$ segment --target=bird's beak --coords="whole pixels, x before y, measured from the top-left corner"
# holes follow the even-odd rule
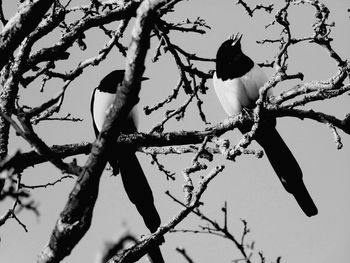
[[[141,77],[141,81],[149,80],[149,78],[147,77]]]
[[[231,40],[232,40],[232,45],[233,47],[236,43],[240,42],[241,39],[243,35],[242,34],[238,32],[239,33],[233,34],[228,38]]]
[[[240,42],[243,35],[242,34],[238,32],[236,35],[236,40],[237,38],[236,42]]]

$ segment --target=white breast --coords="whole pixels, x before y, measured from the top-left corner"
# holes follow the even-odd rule
[[[108,93],[106,92],[102,92],[96,89],[95,92],[94,102],[93,107],[93,116],[96,126],[99,131],[101,131],[103,123],[104,123],[106,116],[107,110],[112,104],[115,98],[115,94]]]
[[[104,121],[105,121],[107,112],[109,108],[113,103],[115,99],[115,94],[108,93],[106,92],[102,92],[97,89],[96,88],[94,96],[93,111],[93,116],[95,124],[98,130],[101,131]],[[137,107],[135,106],[130,112],[128,116],[128,118],[132,118],[135,125],[137,126]]]
[[[263,70],[259,66],[255,64],[253,68],[246,74],[242,77],[224,81],[218,78],[214,72],[213,80],[213,84],[218,98],[220,102],[226,113],[230,116],[232,116],[240,113],[243,107],[251,108],[255,106],[255,102],[259,96],[259,89],[267,82],[267,78]]]
[[[261,68],[261,67],[254,63],[254,67],[246,74],[240,78],[240,79],[244,85],[248,97],[249,97],[250,101],[254,102],[254,105],[246,105],[249,107],[254,107],[256,101],[259,97],[259,91],[264,85],[268,80],[268,79],[265,73]]]
[[[223,81],[222,79],[217,78],[216,73],[214,73],[213,82],[214,88],[217,96],[223,108],[228,115],[231,116],[235,115],[241,112],[242,108],[242,106],[240,100],[241,99],[246,97],[244,88],[241,87],[239,80],[236,79]]]

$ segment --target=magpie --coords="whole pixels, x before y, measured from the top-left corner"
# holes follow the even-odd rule
[[[160,217],[154,204],[153,194],[142,168],[135,154],[135,150],[126,146],[113,145],[108,146],[107,160],[113,169],[114,173],[119,172],[121,176],[123,184],[129,199],[135,205],[145,224],[151,233],[155,232],[160,225],[161,221]],[[114,102],[116,91],[121,84],[124,78],[124,70],[114,70],[108,74],[102,79],[97,87],[93,90],[90,107],[95,135],[97,136],[101,130],[106,117],[106,111]],[[137,132],[136,124],[137,118],[135,107],[130,112],[123,122],[120,132],[126,134]],[[164,262],[159,246],[155,245],[150,248],[149,255],[153,263],[160,263]],[[163,237],[160,243],[164,242]],[[142,80],[149,79],[143,77]]]
[[[254,108],[259,97],[259,90],[268,80],[263,70],[250,58],[242,52],[241,43],[242,34],[237,33],[221,44],[217,51],[216,58],[216,70],[213,77],[213,85],[217,96],[224,110],[230,117],[239,114],[245,108]],[[286,191],[293,195],[299,205],[306,215],[310,217],[316,215],[318,211],[302,180],[302,171],[293,155],[275,128],[276,124],[276,119],[262,122],[255,135],[255,140],[262,146],[269,161]],[[244,133],[248,132],[251,127],[240,127],[240,131]],[[271,95],[271,90],[267,95]]]

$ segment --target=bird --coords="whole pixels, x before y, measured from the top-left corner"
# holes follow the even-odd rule
[[[113,169],[114,173],[119,171],[127,195],[131,202],[135,205],[137,210],[141,216],[147,228],[153,233],[157,230],[161,223],[160,217],[154,203],[153,193],[142,168],[135,154],[135,150],[127,146],[121,146],[112,144],[112,146],[108,147],[107,160]],[[108,109],[113,103],[115,99],[117,90],[123,82],[125,70],[118,69],[109,73],[102,79],[97,87],[93,90],[90,103],[90,108],[95,136],[97,137],[102,128],[104,122],[106,118],[106,113]],[[137,131],[137,112],[134,107],[123,121],[122,125],[119,129],[121,133],[128,134],[133,133]],[[153,263],[160,263],[164,262],[160,249],[158,245],[153,245],[148,253]],[[159,243],[165,242],[162,236]],[[148,79],[142,76],[141,81]]]
[[[224,110],[230,117],[241,113],[243,109],[251,109],[256,106],[256,102],[259,97],[259,90],[269,80],[262,68],[249,57],[243,53],[241,45],[242,34],[238,33],[233,35],[222,43],[217,50],[215,64],[215,71],[213,75],[213,83],[214,89],[220,103]],[[307,189],[302,179],[303,175],[301,168],[290,150],[276,129],[276,118],[262,122],[255,135],[255,139],[262,147],[270,163],[286,191],[293,195],[303,212],[309,217],[316,215],[318,210]],[[244,133],[248,132],[251,127],[241,127],[240,131]],[[273,94],[269,90],[267,96]]]

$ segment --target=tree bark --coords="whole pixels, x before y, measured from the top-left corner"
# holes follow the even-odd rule
[[[7,63],[12,54],[17,48],[25,37],[36,28],[54,1],[55,0],[35,0],[31,1],[28,1],[24,4],[21,9],[15,16],[11,18],[3,29],[0,35],[0,70]]]
[[[89,229],[91,222],[94,207],[98,194],[98,190],[100,178],[106,163],[106,154],[109,140],[116,139],[113,135],[118,134],[118,129],[119,125],[138,100],[138,95],[140,88],[140,82],[144,69],[144,63],[146,54],[150,44],[150,33],[154,16],[156,15],[155,11],[163,4],[171,1],[167,0],[147,0],[142,3],[137,11],[137,15],[132,33],[132,39],[128,51],[128,55],[125,75],[123,85],[118,89],[114,103],[107,114],[107,118],[97,139],[92,146],[92,150],[82,173],[79,177],[71,193],[64,209],[61,213],[51,236],[49,243],[43,250],[38,259],[39,263],[58,262],[68,255]]]

